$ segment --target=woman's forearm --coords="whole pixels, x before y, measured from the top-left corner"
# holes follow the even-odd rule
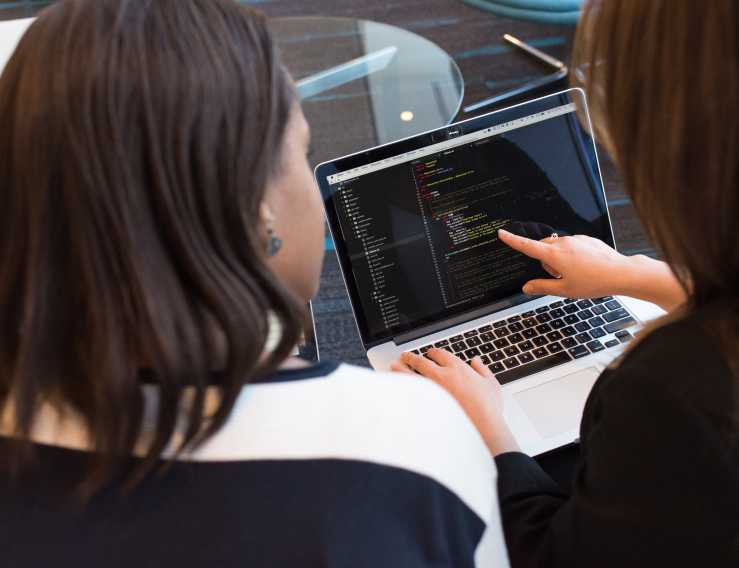
[[[670,267],[665,263],[640,254],[628,258],[628,267],[621,278],[615,293],[655,303],[668,312],[682,304],[686,301],[686,294]]]

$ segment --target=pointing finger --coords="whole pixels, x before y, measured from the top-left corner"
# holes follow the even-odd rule
[[[549,258],[553,250],[551,245],[538,241],[519,236],[502,229],[497,232],[500,240],[510,247],[532,258],[545,262],[549,262]]]

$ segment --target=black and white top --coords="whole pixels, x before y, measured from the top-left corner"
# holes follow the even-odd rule
[[[114,489],[102,493],[83,509],[72,504],[62,488],[84,468],[86,440],[83,431],[71,421],[62,422],[49,408],[41,409],[33,437],[40,451],[37,467],[13,486],[0,478],[0,552],[4,568],[72,566],[76,568],[303,567],[508,567],[498,511],[495,465],[481,439],[456,402],[432,382],[404,375],[382,374],[353,366],[322,363],[308,369],[284,371],[245,388],[226,426],[201,449],[176,464],[163,476],[152,476],[126,498]],[[0,437],[0,456],[9,439]],[[146,387],[148,396],[155,399],[155,387]]]

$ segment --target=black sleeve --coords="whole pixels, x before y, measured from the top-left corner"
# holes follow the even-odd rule
[[[655,333],[626,357],[619,368],[600,378],[587,404],[581,439],[583,454],[571,496],[567,498],[532,458],[516,452],[498,456],[499,492],[505,536],[513,568],[530,567],[576,567],[737,566],[738,551],[734,548],[739,526],[739,491],[736,484],[737,466],[719,457],[726,454],[725,440],[716,435],[716,416],[728,416],[732,409],[718,398],[730,394],[716,378],[728,379],[705,338],[696,340],[675,329]],[[693,397],[695,379],[716,382],[715,393]]]

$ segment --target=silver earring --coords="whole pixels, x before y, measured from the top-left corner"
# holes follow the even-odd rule
[[[268,257],[274,257],[280,250],[282,248],[283,242],[280,238],[276,236],[274,229],[272,225],[272,220],[270,220],[267,225],[267,234],[268,238],[267,243],[266,253]]]

